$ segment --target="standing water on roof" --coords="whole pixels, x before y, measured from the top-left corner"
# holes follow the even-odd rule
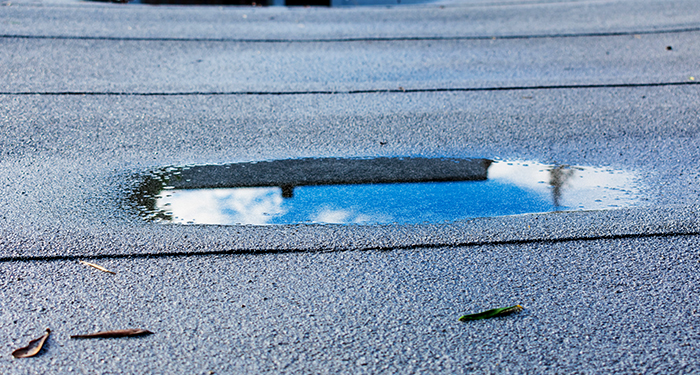
[[[564,210],[597,210],[631,206],[639,202],[640,196],[637,179],[633,173],[605,168],[542,164],[534,162],[483,161],[486,159],[448,159],[452,161],[473,164],[468,175],[454,176],[454,170],[442,175],[405,179],[406,172],[399,163],[443,160],[434,168],[443,171],[445,159],[382,159],[392,168],[382,169],[385,165],[375,164],[369,169],[381,171],[368,180],[382,183],[364,183],[362,179],[352,178],[354,165],[334,177],[313,165],[314,176],[325,176],[318,180],[298,182],[304,177],[291,178],[298,183],[263,180],[250,183],[258,186],[240,186],[240,182],[228,182],[232,187],[226,187],[219,176],[226,166],[211,166],[206,177],[218,183],[198,183],[191,178],[167,185],[154,196],[153,206],[144,216],[165,223],[191,224],[258,225],[312,223],[358,224],[396,223],[400,224],[443,223],[473,218],[548,212]],[[255,168],[257,175],[268,173],[274,164],[267,167],[247,163],[248,168]],[[380,181],[381,176],[395,172],[402,178],[391,177]],[[427,162],[425,171],[417,173],[431,173],[431,163]],[[308,165],[294,170],[310,171]],[[331,159],[313,159],[317,164]],[[299,163],[308,163],[310,159],[299,159]],[[366,163],[373,163],[381,159],[368,159]],[[186,173],[186,167],[174,173]],[[231,165],[241,169],[245,164]],[[479,175],[479,168],[483,168],[483,175]],[[339,170],[348,167],[340,164]],[[351,160],[353,164],[363,160]],[[189,178],[198,175],[191,172]],[[244,172],[238,171],[236,177]]]

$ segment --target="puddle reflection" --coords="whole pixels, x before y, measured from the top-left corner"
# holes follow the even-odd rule
[[[548,165],[532,162],[496,162],[483,164],[488,171],[488,178],[479,180],[432,182],[370,183],[299,186],[292,185],[226,188],[179,189],[172,188],[150,193],[151,208],[141,205],[145,217],[159,222],[185,224],[261,225],[307,223],[359,224],[394,223],[404,224],[449,222],[473,218],[547,212],[562,210],[596,210],[635,205],[640,200],[637,178],[630,172],[601,168],[559,165]],[[189,179],[181,184],[191,183]]]
[[[548,196],[555,210],[597,210],[633,206],[641,200],[641,196],[639,178],[632,172],[607,168],[560,165],[548,165],[532,162],[506,162],[500,161],[492,164],[488,172],[488,178],[513,184],[522,188],[536,192],[542,196]]]

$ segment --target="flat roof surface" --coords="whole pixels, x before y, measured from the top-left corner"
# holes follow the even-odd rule
[[[158,6],[21,0],[1,3],[0,16],[0,273],[1,373],[172,373],[311,372],[315,373],[618,372],[694,373],[700,370],[699,252],[700,114],[700,4],[696,1],[464,1],[395,7],[323,8]],[[127,196],[137,183],[133,175],[166,166],[213,164],[318,157],[412,157],[479,158],[608,168],[633,172],[645,199],[631,208],[482,218],[442,224],[392,225],[183,226],[146,223],[128,207]],[[71,340],[70,335],[122,328],[145,328],[156,334],[127,339]],[[520,304],[525,311],[506,318],[460,323],[461,314]],[[15,359],[9,353],[41,335],[47,327],[53,331],[47,346],[37,358]],[[80,264],[79,260],[97,263],[117,273],[113,275]]]

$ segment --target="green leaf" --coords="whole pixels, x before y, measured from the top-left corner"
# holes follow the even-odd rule
[[[465,321],[485,319],[490,318],[509,315],[515,313],[522,311],[523,309],[522,305],[516,305],[510,307],[498,308],[485,311],[480,313],[465,315],[459,318],[459,321]]]

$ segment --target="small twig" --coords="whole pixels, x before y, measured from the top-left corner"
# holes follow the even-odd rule
[[[98,332],[89,334],[79,335],[71,335],[70,337],[73,339],[80,339],[103,338],[111,338],[132,337],[148,335],[153,334],[153,332],[143,329],[126,329],[122,330],[118,330]]]
[[[79,263],[92,267],[104,272],[112,274],[116,274],[115,272],[108,270],[105,268],[101,266],[96,264],[83,261],[79,261]]]

